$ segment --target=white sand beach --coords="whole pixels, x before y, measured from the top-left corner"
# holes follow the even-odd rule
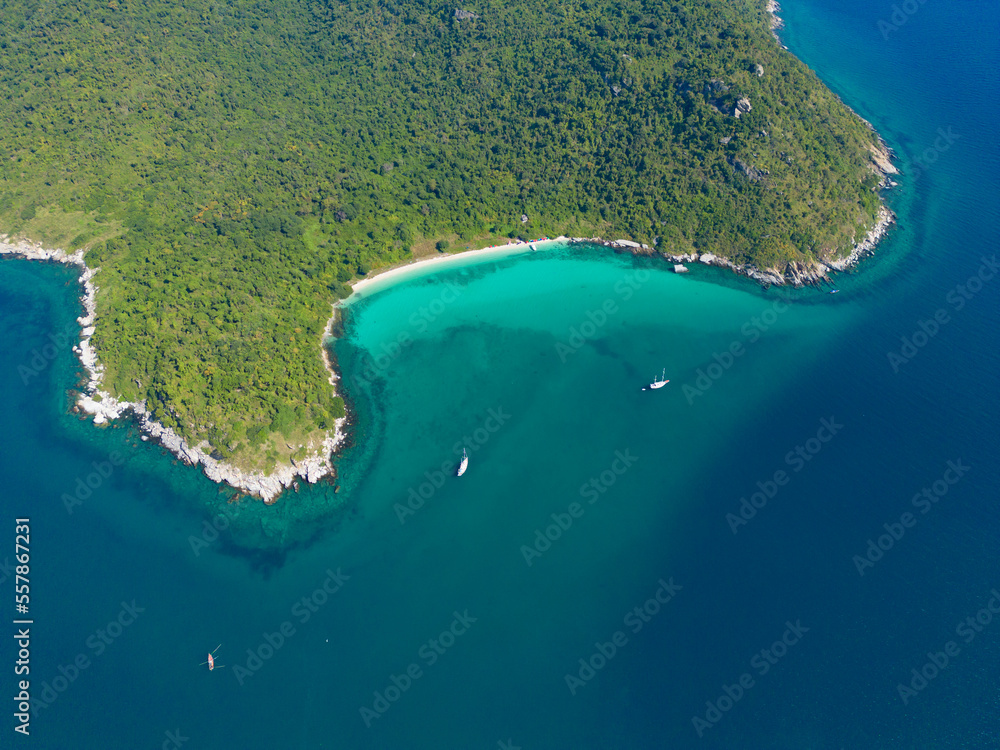
[[[501,258],[531,252],[533,247],[540,249],[567,242],[571,239],[561,235],[555,238],[545,238],[523,242],[515,242],[456,253],[434,256],[378,271],[374,271],[369,277],[356,281],[351,285],[354,293],[348,300],[354,299],[388,287],[403,280],[422,275],[432,270],[438,270],[444,266],[459,266],[473,259],[480,261],[487,257]]]

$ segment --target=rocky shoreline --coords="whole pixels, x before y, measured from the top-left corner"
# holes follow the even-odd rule
[[[73,349],[87,372],[87,381],[77,400],[77,408],[93,416],[94,425],[99,425],[126,415],[134,417],[145,439],[153,439],[187,464],[200,466],[207,477],[216,482],[225,483],[271,504],[300,478],[311,483],[335,474],[330,455],[345,444],[348,417],[337,419],[332,434],[327,432],[320,451],[268,474],[244,471],[210,455],[211,447],[205,442],[192,446],[173,430],[153,420],[144,402],[121,401],[102,390],[103,368],[91,343],[95,331],[97,288],[93,278],[100,269],[87,267],[82,250],[70,253],[0,234],[0,254],[34,260],[50,261],[79,266],[83,294],[81,300],[86,314],[78,319],[81,329],[81,340]],[[557,237],[557,241],[598,244],[639,255],[656,255],[675,264],[675,272],[687,272],[682,263],[696,262],[726,268],[755,280],[765,286],[791,284],[799,286],[830,281],[827,274],[852,267],[863,257],[870,254],[895,220],[894,214],[883,205],[873,227],[845,258],[787,263],[784,268],[760,268],[752,264],[737,264],[727,258],[710,253],[669,254],[635,241]],[[872,145],[872,169],[881,176],[882,188],[895,185],[888,175],[898,173],[891,161],[891,151],[880,138],[878,145]],[[339,376],[325,348],[338,312],[335,305],[319,342],[322,360],[330,376],[329,383],[336,393]],[[548,239],[489,248],[480,252],[516,249],[523,244],[526,249],[535,249],[537,243]]]
[[[273,503],[281,493],[300,479],[313,483],[334,473],[330,456],[343,441],[345,418],[337,420],[333,433],[327,433],[321,451],[266,475],[260,472],[245,472],[230,464],[212,457],[205,449],[210,447],[203,443],[192,447],[173,430],[153,420],[144,402],[120,401],[101,389],[103,378],[103,368],[90,341],[95,331],[97,288],[93,280],[99,269],[87,267],[82,249],[71,254],[59,249],[48,249],[23,240],[15,240],[0,234],[0,254],[32,260],[49,261],[78,266],[81,270],[80,281],[84,289],[81,300],[86,314],[78,319],[81,329],[81,340],[73,349],[87,373],[87,383],[77,399],[77,406],[84,412],[93,416],[94,425],[99,425],[126,415],[133,415],[145,438],[151,438],[187,464],[200,466],[207,477],[216,482],[223,483],[262,499],[267,504]],[[321,340],[322,359],[329,372],[331,386],[335,387],[338,377],[330,363],[324,347],[325,335]]]
[[[777,32],[784,26],[784,22],[777,14],[780,10],[780,6],[776,0],[768,0],[766,7],[766,11],[770,16],[769,22],[771,31],[779,45],[784,49],[788,48],[782,44]]]
[[[727,258],[711,253],[692,253],[677,255],[658,251],[646,245],[627,240],[606,240],[599,238],[572,238],[569,242],[597,244],[637,255],[657,256],[674,264],[676,273],[684,273],[688,269],[682,264],[695,262],[729,269],[738,274],[751,278],[765,286],[791,284],[797,287],[829,282],[829,273],[846,270],[854,266],[864,257],[871,255],[876,245],[886,234],[890,225],[895,222],[895,214],[883,205],[874,226],[861,241],[857,242],[847,257],[828,261],[788,262],[784,268],[760,268],[753,264],[737,264]]]

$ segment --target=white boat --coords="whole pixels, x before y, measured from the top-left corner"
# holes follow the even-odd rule
[[[463,449],[463,456],[461,461],[458,467],[456,476],[462,476],[467,470],[469,461],[466,449]]]
[[[649,385],[649,389],[657,389],[661,388],[666,385],[670,381],[667,379],[665,379],[665,367],[660,379],[654,381]]]

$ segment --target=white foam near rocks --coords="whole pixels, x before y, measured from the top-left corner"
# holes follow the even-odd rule
[[[88,383],[76,402],[84,412],[93,415],[95,424],[100,425],[131,412],[135,416],[144,435],[158,440],[169,451],[191,465],[200,465],[205,474],[214,481],[228,484],[271,503],[298,478],[314,483],[333,472],[330,456],[343,439],[346,417],[336,420],[333,432],[325,435],[320,451],[266,475],[260,472],[245,472],[225,462],[214,458],[201,448],[188,445],[176,432],[152,419],[144,402],[121,401],[102,390],[103,368],[91,343],[96,327],[96,304],[98,288],[92,280],[99,269],[87,267],[82,249],[70,254],[60,249],[48,249],[24,240],[12,239],[7,235],[0,235],[0,253],[33,260],[44,260],[80,266],[84,293],[82,298],[85,314],[77,319],[81,329],[81,341],[73,348],[88,375]],[[322,358],[330,376],[330,384],[335,386],[337,377],[321,341]]]

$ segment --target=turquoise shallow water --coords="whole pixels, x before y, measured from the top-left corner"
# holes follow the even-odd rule
[[[997,746],[1000,625],[987,609],[997,576],[998,276],[980,285],[967,282],[997,250],[996,9],[987,3],[925,3],[884,40],[878,26],[893,6],[810,0],[784,4],[785,42],[897,148],[906,175],[888,196],[901,224],[860,272],[839,278],[840,295],[760,288],[710,268],[677,277],[654,264],[592,248],[558,249],[462,266],[411,280],[352,304],[336,352],[357,417],[358,439],[339,461],[341,495],[328,486],[306,488],[271,507],[240,501],[139,439],[127,425],[99,431],[66,412],[66,393],[79,373],[61,332],[74,329],[77,287],[68,269],[18,261],[0,261],[0,473],[6,481],[0,502],[12,533],[0,561],[13,556],[13,517],[32,518],[32,692],[50,702],[33,718],[31,746],[45,748],[582,748],[988,748]],[[898,687],[951,642],[950,662],[904,703]],[[860,576],[855,556],[900,525],[906,511],[914,523]],[[888,361],[940,308],[948,319],[905,363]],[[472,460],[466,477],[447,477],[465,440]],[[665,367],[672,382],[660,392],[639,390]],[[215,673],[198,666],[220,641]],[[955,630],[985,607],[978,629]],[[937,502],[912,501],[926,486]]]

